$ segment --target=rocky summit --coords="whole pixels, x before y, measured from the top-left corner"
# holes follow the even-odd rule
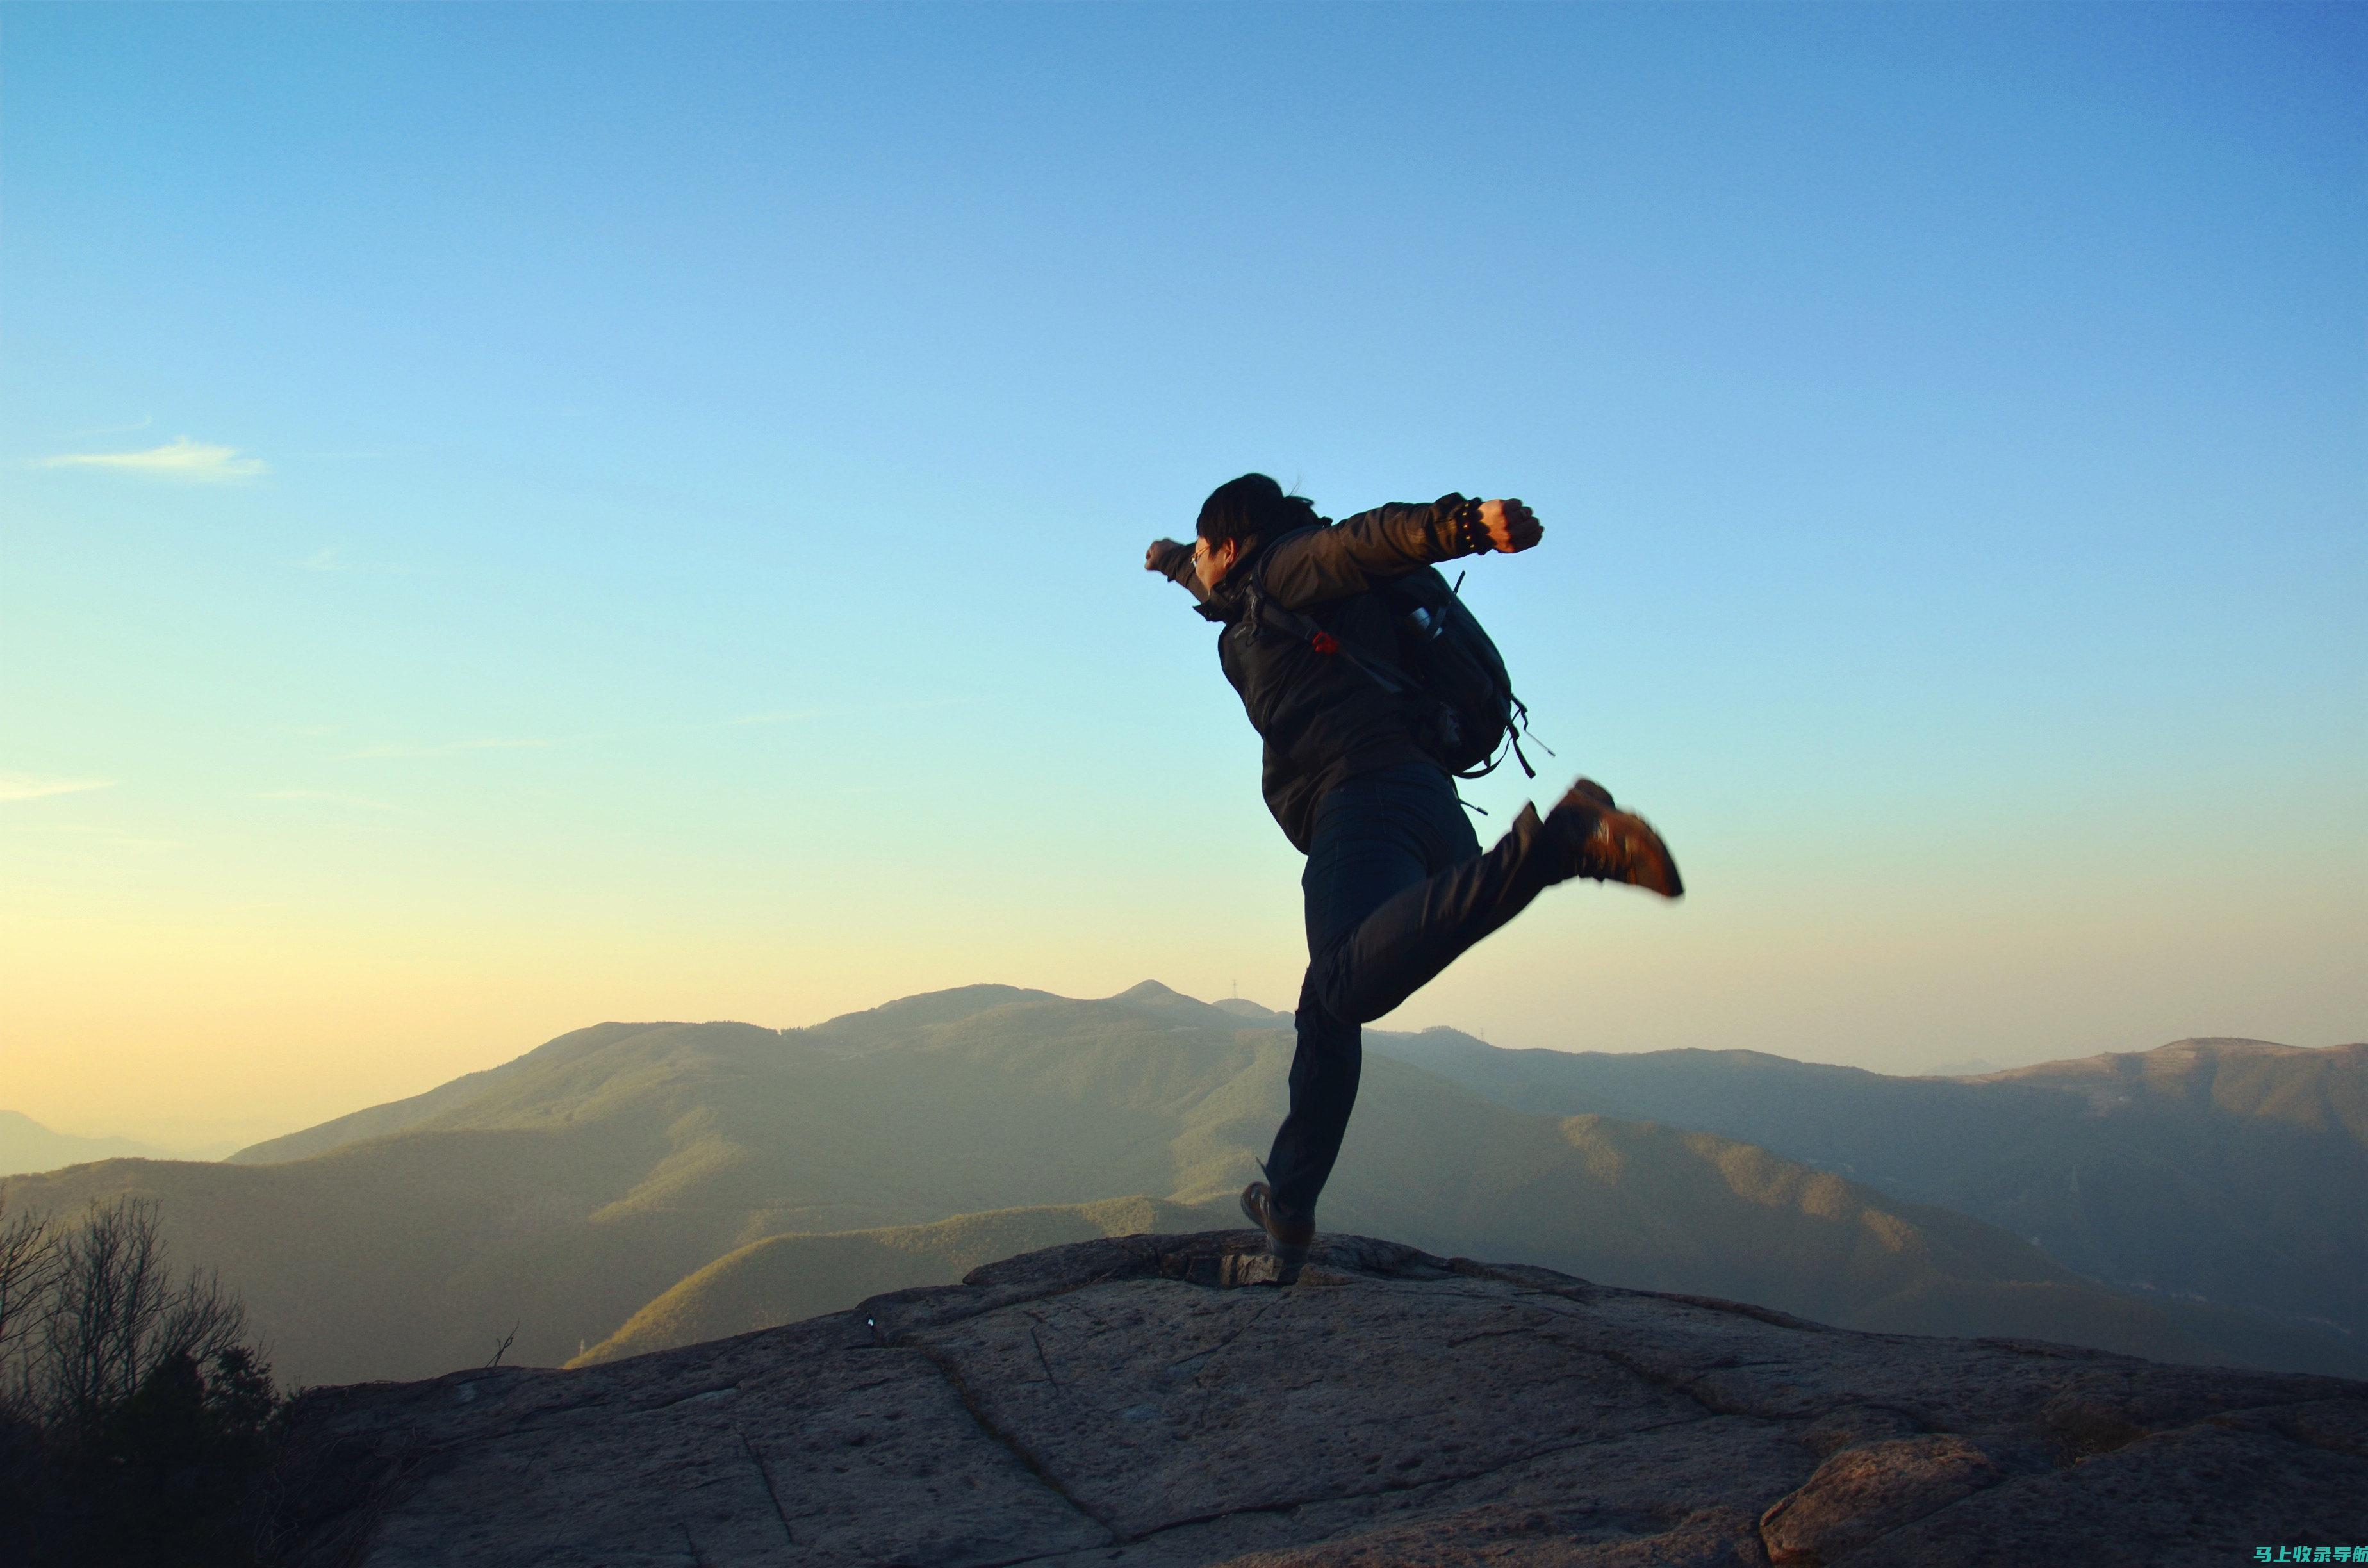
[[[1557,1565],[2230,1563],[2300,1543],[2368,1551],[2368,1383],[2169,1365],[2050,1344],[1847,1332],[1734,1301],[1608,1288],[1543,1269],[1444,1258],[1383,1241],[1329,1236],[1294,1283],[1280,1286],[1247,1232],[1095,1240],[1008,1258],[949,1287],[900,1291],[808,1322],[572,1371],[495,1366],[421,1382],[315,1390],[298,1403],[279,1482],[284,1558],[305,1567],[791,1564],[1028,1565]]]

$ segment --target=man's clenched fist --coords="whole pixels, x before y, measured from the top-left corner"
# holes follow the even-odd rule
[[[1531,548],[1540,542],[1543,531],[1533,512],[1520,499],[1483,500],[1480,509],[1480,519],[1493,548],[1497,551],[1510,553]]]

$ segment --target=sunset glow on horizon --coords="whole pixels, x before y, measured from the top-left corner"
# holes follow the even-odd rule
[[[1452,490],[1527,498],[1547,528],[1537,551],[1455,565],[1553,752],[1467,786],[1482,843],[1586,772],[1663,828],[1690,885],[1678,906],[1590,884],[1558,890],[1382,1023],[1566,1050],[1749,1049],[1904,1074],[2240,1035],[2314,1047],[2368,1038],[2368,528],[2362,525],[2367,20],[2355,7],[194,7],[17,5],[0,36],[7,224],[0,251],[0,1111],[180,1149],[258,1140],[444,1082],[604,1018],[734,1018],[780,1028],[978,981],[1105,996],[1143,980],[1290,1009],[1305,960],[1295,855],[1258,798],[1258,747],[1186,597],[1139,565],[1221,480],[1267,471],[1332,515]]]

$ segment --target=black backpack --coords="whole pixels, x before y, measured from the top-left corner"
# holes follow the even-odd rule
[[[1433,566],[1425,565],[1369,589],[1391,608],[1396,629],[1396,657],[1391,661],[1352,651],[1309,618],[1273,603],[1264,592],[1262,573],[1253,568],[1247,600],[1258,624],[1308,643],[1321,653],[1344,657],[1405,702],[1416,742],[1455,778],[1480,778],[1497,768],[1508,750],[1530,778],[1536,774],[1519,746],[1519,733],[1528,733],[1527,708],[1514,694],[1500,653],[1457,592]]]

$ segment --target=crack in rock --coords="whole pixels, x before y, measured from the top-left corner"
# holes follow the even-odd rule
[[[1324,1243],[1325,1288],[1238,1295],[1243,1232],[1079,1243],[977,1269],[963,1285],[876,1296],[850,1313],[575,1372],[484,1374],[310,1395],[294,1411],[274,1536],[290,1568],[432,1561],[450,1568],[507,1568],[517,1562],[964,1564],[984,1568],[1128,1560],[1171,1568],[1212,1558],[1438,1564],[1790,1558],[1855,1563],[2126,1560],[2135,1541],[2167,1550],[2175,1531],[2345,1536],[2368,1492],[2368,1385],[2340,1380],[2170,1366],[2056,1346],[1856,1333],[1712,1298],[1627,1290],[1520,1266],[1483,1266],[1353,1238]],[[1648,1520],[1732,1520],[1653,1546]],[[827,1442],[836,1422],[881,1445],[855,1460]],[[1571,1523],[1514,1542],[1506,1524],[1531,1517]],[[919,1356],[937,1376],[900,1358],[849,1365],[855,1353]],[[1452,1352],[1490,1339],[1510,1341],[1474,1358]]]
[[[1038,1327],[1031,1324],[1029,1332],[1046,1381],[1047,1384],[1056,1392],[1064,1392],[1062,1385],[1050,1366]]]
[[[745,1451],[756,1469],[782,1532],[785,1542],[794,1548],[797,1543],[787,1516],[782,1507],[769,1471],[763,1459],[745,1432],[734,1427],[734,1435],[738,1437]]]
[[[738,1392],[740,1384],[735,1381],[695,1391],[661,1403],[632,1407],[627,1414],[637,1415],[656,1414],[693,1401],[709,1399],[719,1395]]]
[[[906,1346],[934,1366],[978,1428],[1016,1458],[1027,1471],[1072,1508],[1114,1541],[1120,1538],[1110,1524],[1081,1501],[1030,1449],[992,1422],[949,1358],[923,1344]]]
[[[1471,1334],[1449,1339],[1444,1342],[1446,1348],[1455,1348],[1483,1340],[1520,1335],[1535,1335],[1544,1325],[1541,1324],[1526,1324],[1509,1327],[1477,1331]]]

